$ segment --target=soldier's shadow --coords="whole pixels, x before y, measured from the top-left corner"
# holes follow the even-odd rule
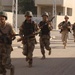
[[[12,58],[12,63],[15,67],[15,75],[75,75],[75,70],[74,72],[75,68],[75,58],[63,58],[65,57],[59,58],[61,57],[57,58],[47,58],[43,60],[39,59],[41,58],[35,57],[33,59],[33,67],[31,68],[28,67],[28,64],[25,60],[25,58]]]

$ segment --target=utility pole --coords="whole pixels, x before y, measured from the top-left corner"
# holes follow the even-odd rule
[[[53,16],[55,16],[55,19],[53,21],[54,29],[56,29],[56,0],[53,0]]]
[[[0,11],[3,11],[2,0],[0,0]]]
[[[16,33],[18,30],[18,0],[13,0],[12,5],[13,18],[13,24],[15,28]]]

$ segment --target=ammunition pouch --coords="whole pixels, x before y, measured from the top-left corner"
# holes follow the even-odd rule
[[[10,37],[4,36],[0,36],[0,38],[1,42],[0,43],[4,43],[7,44],[11,45],[12,43],[12,39],[8,38]]]
[[[68,32],[70,32],[71,34],[71,32],[70,28],[67,28]],[[61,29],[60,32],[61,33],[64,29]]]

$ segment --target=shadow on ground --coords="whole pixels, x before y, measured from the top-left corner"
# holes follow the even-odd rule
[[[25,58],[12,58],[12,63],[15,67],[15,75],[75,75],[75,58],[47,58],[44,60],[39,59],[41,58],[34,57],[33,66],[32,68],[28,68],[28,64],[25,60]]]

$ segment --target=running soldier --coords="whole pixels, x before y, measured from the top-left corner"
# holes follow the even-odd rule
[[[12,44],[12,40],[14,37],[15,32],[14,31],[11,25],[11,24],[6,22],[7,18],[7,14],[3,11],[1,11],[0,14],[0,74],[6,75],[6,69],[9,69],[10,71],[10,75],[14,75],[14,67],[11,63],[11,59],[10,56],[12,50],[13,52]]]
[[[62,36],[61,37],[64,47],[65,50],[67,42],[68,36],[68,32],[72,32],[70,31],[71,27],[71,23],[68,21],[69,17],[67,16],[64,17],[65,21],[61,22],[58,26],[59,30],[60,29],[62,30],[60,32]]]
[[[73,33],[74,41],[75,43],[75,22],[72,26]]]
[[[49,46],[50,44],[50,32],[53,28],[52,23],[51,25],[51,21],[50,23],[48,19],[49,18],[49,14],[46,12],[45,11],[42,15],[42,19],[43,19],[39,24],[40,32],[39,36],[40,34],[40,44],[41,52],[43,56],[42,55],[42,59],[45,59],[45,48],[50,52],[48,53],[50,56],[51,52],[51,47]]]
[[[31,66],[32,68],[33,57],[33,53],[35,46],[35,35],[34,35],[35,33],[38,29],[37,24],[33,21],[32,20],[33,15],[31,11],[27,11],[25,14],[25,20],[21,26],[20,25],[19,33],[22,40],[23,48],[23,55],[27,56],[26,57],[26,61],[28,62],[30,68]],[[18,41],[19,41],[19,40],[18,39]]]

